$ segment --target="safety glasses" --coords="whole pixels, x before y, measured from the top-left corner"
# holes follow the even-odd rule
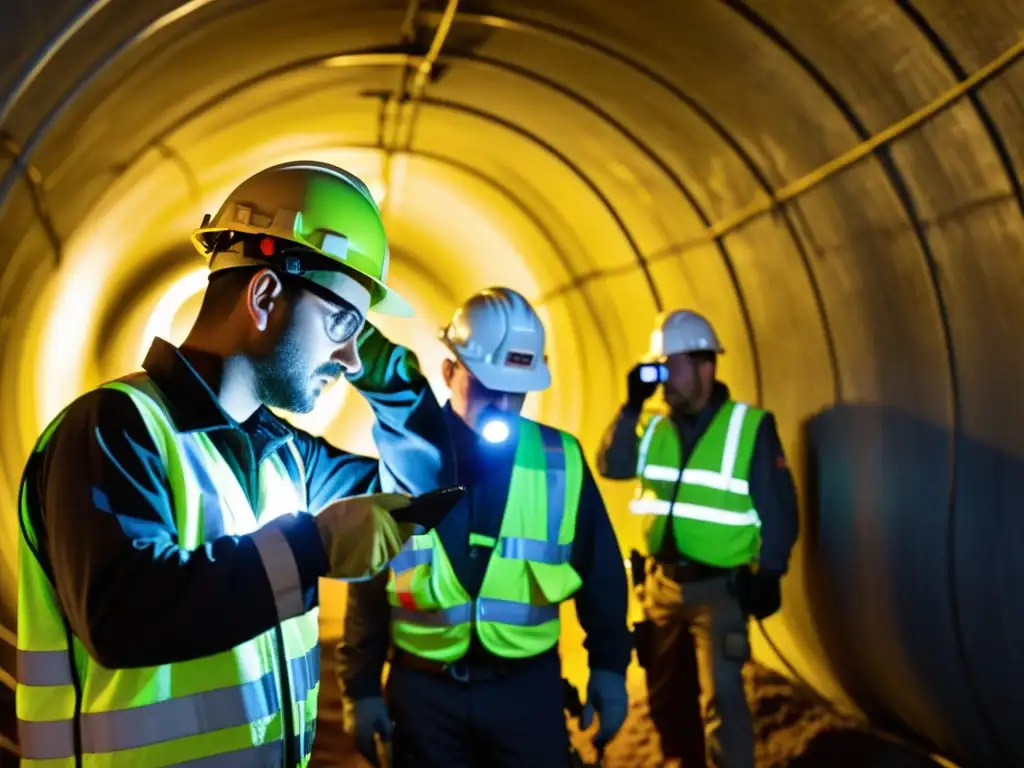
[[[359,310],[343,298],[314,282],[305,278],[289,275],[285,275],[286,279],[295,283],[296,287],[313,294],[327,302],[335,311],[326,314],[324,321],[326,334],[333,343],[342,344],[349,342],[358,332],[364,323],[365,318]]]

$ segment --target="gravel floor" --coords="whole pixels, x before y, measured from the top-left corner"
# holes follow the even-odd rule
[[[933,768],[940,764],[915,751],[866,731],[854,720],[843,717],[768,669],[751,664],[746,669],[749,699],[753,704],[757,734],[757,768],[812,768],[816,766],[842,768]],[[312,768],[360,768],[367,765],[354,751],[351,741],[341,730],[340,707],[331,654],[325,651],[320,696],[321,715]],[[631,712],[623,728],[607,750],[603,764],[607,768],[653,768],[662,764],[659,740],[650,723],[645,692],[641,685],[634,685],[631,695]],[[573,728],[573,741],[585,759],[595,758],[586,736]]]

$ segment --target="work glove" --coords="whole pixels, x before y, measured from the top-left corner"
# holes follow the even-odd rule
[[[638,364],[631,369],[627,377],[627,403],[632,406],[637,407],[642,406],[644,402],[656,392],[659,382],[646,382],[642,381],[640,371],[644,364]]]
[[[357,700],[353,703],[354,713],[354,736],[357,749],[362,756],[376,768],[380,766],[379,754],[375,736],[379,735],[381,740],[385,746],[385,752],[391,740],[394,726],[383,698],[378,695]]]
[[[781,574],[772,571],[761,569],[755,572],[743,569],[737,573],[735,595],[744,612],[760,620],[770,617],[781,608],[781,588],[780,584]]]
[[[580,727],[585,730],[592,724],[595,711],[599,718],[600,726],[594,738],[594,745],[600,752],[607,745],[623,725],[628,709],[628,697],[624,675],[606,670],[592,670],[587,689],[587,702],[579,719]]]
[[[396,522],[389,512],[406,506],[413,500],[409,495],[398,493],[382,493],[347,498],[330,503],[316,514],[315,519],[329,563],[328,578],[355,580],[369,578],[381,571],[415,532],[416,524]]]

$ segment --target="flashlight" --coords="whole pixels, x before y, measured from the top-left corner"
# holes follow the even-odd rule
[[[666,381],[668,377],[668,370],[666,366],[662,364],[647,364],[640,367],[640,378],[643,383],[651,383],[658,382],[662,383]]]
[[[489,406],[481,414],[479,421],[479,431],[484,440],[492,444],[501,444],[508,440],[511,434],[511,427],[507,415],[496,408]]]

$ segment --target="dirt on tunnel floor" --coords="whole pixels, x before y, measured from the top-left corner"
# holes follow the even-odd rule
[[[766,668],[750,663],[746,670],[748,696],[755,716],[757,768],[937,768],[941,764],[913,749],[865,730],[859,721],[841,715],[821,702],[816,696]],[[344,734],[341,723],[341,708],[333,644],[323,646],[320,697],[320,718],[311,768],[368,768],[368,764],[356,753],[351,739]],[[648,716],[646,694],[641,685],[632,687],[630,713],[625,725],[606,751],[602,765],[608,768],[654,768],[663,764],[659,740]],[[593,760],[595,756],[587,734],[582,734],[570,723],[573,741],[585,760]]]

